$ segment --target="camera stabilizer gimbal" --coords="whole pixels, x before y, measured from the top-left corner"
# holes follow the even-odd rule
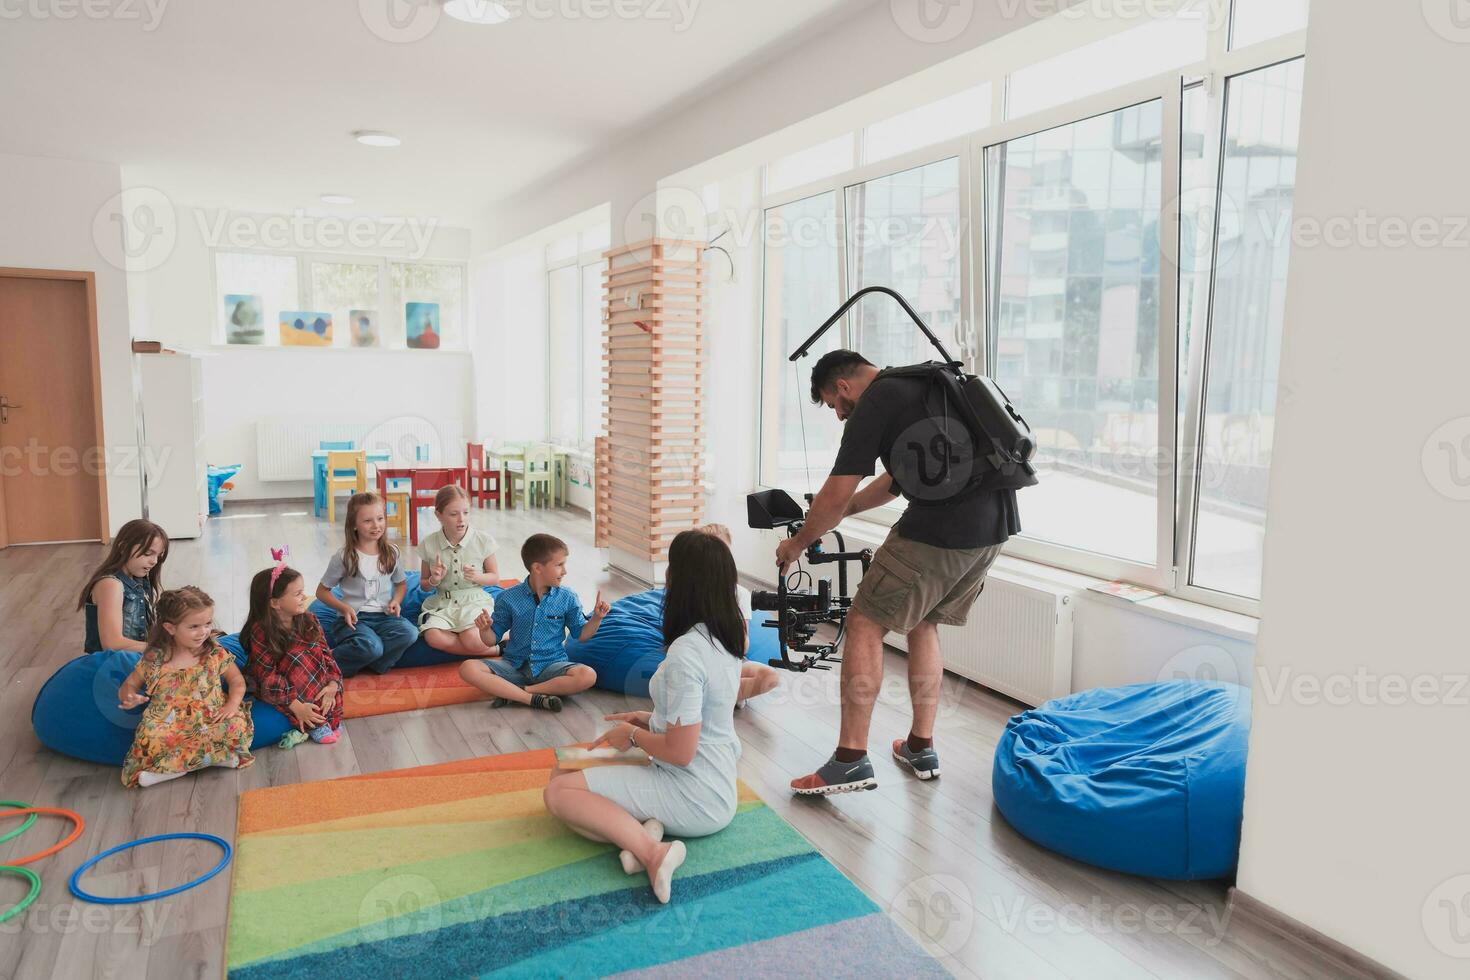
[[[830,579],[815,580],[803,569],[778,578],[778,590],[753,592],[752,609],[773,612],[776,618],[762,625],[778,630],[780,659],[770,661],[771,666],[789,670],[829,669],[845,630],[846,616],[853,600],[848,595],[848,561],[858,561],[866,573],[872,558],[872,550],[848,552],[840,532],[832,530],[839,552],[823,552],[820,539],[806,550],[806,560],[814,565],[838,563],[837,593],[834,597]],[[747,495],[748,523],[752,529],[785,528],[788,537],[795,536],[803,526],[806,516],[799,504],[783,491],[772,489]],[[830,643],[812,642],[818,626],[828,623],[838,626],[837,634]],[[816,588],[792,589],[789,583],[802,575]],[[791,651],[807,655],[793,660]],[[809,505],[812,495],[805,496]]]

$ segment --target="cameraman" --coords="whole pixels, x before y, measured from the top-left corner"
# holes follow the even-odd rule
[[[909,735],[891,743],[895,760],[923,781],[940,775],[933,734],[943,672],[937,625],[963,625],[1004,542],[1020,530],[1014,486],[1035,483],[1034,478],[1004,480],[977,452],[971,435],[930,383],[920,378],[888,376],[857,352],[837,349],[821,357],[811,372],[811,399],[832,408],[845,426],[835,465],[813,502],[802,530],[777,547],[777,563],[782,572],[844,518],[880,506],[902,493],[909,504],[874,557],[848,612],[841,681],[842,710],[839,742],[835,754],[814,773],[791,781],[796,794],[821,795],[876,787],[874,769],[867,752],[871,715],[883,675],[883,639],[890,630],[908,635],[908,678],[913,714]],[[873,475],[879,459],[885,470],[859,491],[861,479]]]

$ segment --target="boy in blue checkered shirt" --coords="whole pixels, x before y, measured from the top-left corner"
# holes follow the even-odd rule
[[[548,534],[534,534],[522,546],[521,557],[529,575],[521,584],[501,592],[495,600],[493,616],[483,610],[475,622],[486,645],[500,644],[507,634],[499,659],[465,661],[459,672],[468,683],[494,696],[492,707],[520,704],[554,712],[562,710],[562,697],[588,690],[597,680],[593,668],[569,662],[564,651],[568,631],[585,641],[593,637],[610,607],[599,591],[591,618],[585,616],[576,593],[559,585],[565,576],[569,549],[563,541]]]

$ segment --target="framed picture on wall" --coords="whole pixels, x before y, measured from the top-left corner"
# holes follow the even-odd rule
[[[280,345],[285,346],[318,347],[331,347],[333,342],[333,326],[331,313],[322,312],[282,311],[279,318]]]
[[[265,338],[263,323],[263,305],[260,296],[255,294],[226,294],[224,298],[225,328],[225,340],[227,344],[246,345],[263,345]]]
[[[407,338],[407,346],[411,349],[438,349],[441,343],[440,326],[440,307],[438,303],[408,302],[405,306],[405,318]]]
[[[349,314],[351,346],[358,348],[372,348],[380,346],[380,333],[377,311],[359,310],[351,310]]]

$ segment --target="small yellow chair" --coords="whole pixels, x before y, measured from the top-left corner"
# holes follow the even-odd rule
[[[389,530],[397,529],[401,540],[409,540],[409,509],[410,493],[405,490],[386,492],[385,497],[387,513],[386,522]]]
[[[362,450],[356,451],[328,451],[326,470],[326,489],[329,523],[335,524],[335,496],[337,490],[347,490],[357,493],[364,492],[367,487],[367,469],[366,452]]]

